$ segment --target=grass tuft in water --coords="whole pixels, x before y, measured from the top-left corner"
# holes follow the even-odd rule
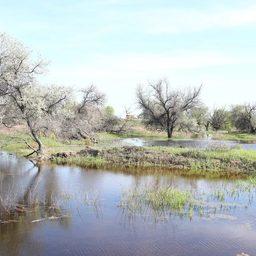
[[[145,191],[145,202],[153,208],[156,209],[168,208],[172,210],[175,210],[182,211],[188,202],[190,201],[191,197],[189,193],[182,191],[180,191],[174,188],[162,188],[158,190],[155,190],[157,191],[151,190]]]
[[[122,208],[130,213],[134,213],[138,212],[144,214],[149,211],[152,211],[155,216],[158,216],[170,212],[181,214],[187,214],[192,215],[194,211],[189,208],[193,201],[193,198],[188,191],[182,191],[175,188],[168,187],[166,188],[153,188],[141,190],[137,190],[129,191],[123,194],[121,199],[120,206]]]

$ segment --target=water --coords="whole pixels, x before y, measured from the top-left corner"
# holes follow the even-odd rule
[[[122,144],[126,145],[137,146],[160,146],[175,147],[190,148],[205,149],[210,148],[208,149],[223,148],[221,147],[228,148],[236,148],[236,147],[247,150],[256,150],[256,144],[254,143],[244,143],[237,141],[226,141],[207,139],[175,140],[147,140],[139,138],[128,138],[122,140]]]
[[[157,175],[150,174],[130,175],[122,173],[100,170],[87,170],[74,167],[50,166],[34,167],[30,162],[3,153],[0,157],[0,194],[5,206],[12,208],[18,203],[27,207],[25,212],[14,213],[12,218],[18,222],[0,224],[0,256],[18,256],[37,255],[41,256],[64,255],[136,255],[219,256],[234,256],[243,252],[251,255],[256,255],[256,216],[255,187],[241,185],[236,181],[196,179],[183,178],[169,174]],[[122,194],[131,191],[152,187],[157,188],[167,186],[189,191],[209,204],[205,205],[206,210],[202,215],[196,212],[191,216],[184,216],[170,211],[153,215],[151,211],[133,211],[119,207]],[[224,198],[217,198],[217,192],[221,194]]]

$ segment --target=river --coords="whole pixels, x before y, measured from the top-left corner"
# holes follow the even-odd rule
[[[212,180],[193,178],[185,178],[168,173],[159,175],[155,174],[143,173],[135,175],[114,171],[82,169],[74,167],[44,165],[36,168],[30,161],[1,152],[0,159],[0,192],[2,208],[8,209],[10,216],[2,215],[0,227],[0,256],[22,256],[35,255],[39,256],[76,255],[128,255],[223,256],[235,256],[240,253],[246,253],[251,256],[256,255],[256,216],[255,187],[242,181],[228,180]],[[202,201],[202,212],[195,208],[193,214],[186,214],[166,209],[159,212],[154,209],[140,210],[133,209],[129,204],[122,208],[120,203],[125,194],[149,188],[156,188],[167,187],[188,191]]]

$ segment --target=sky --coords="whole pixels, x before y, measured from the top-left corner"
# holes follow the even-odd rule
[[[108,100],[107,104],[112,105],[115,109],[117,114],[123,114],[125,107],[134,113],[136,107],[136,99],[135,94],[137,86],[163,78],[168,80],[171,87],[180,89],[203,85],[201,99],[211,108],[239,103],[254,102],[256,94],[256,0],[250,0],[77,0],[0,0],[0,32],[4,32],[23,42],[29,48],[49,62],[46,75],[42,79],[44,83],[70,86],[77,89],[85,87],[93,83],[106,94]]]

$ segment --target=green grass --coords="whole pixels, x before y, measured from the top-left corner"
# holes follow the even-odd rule
[[[169,187],[163,187],[161,188],[152,188],[146,189],[148,188],[137,190],[131,190],[124,193],[121,198],[119,206],[122,208],[127,210],[132,213],[137,212],[141,213],[147,211],[148,209],[152,211],[157,214],[162,213],[165,211],[170,212],[168,211],[179,213],[185,213],[185,209],[191,205],[193,201],[195,201],[192,195],[186,191],[182,191],[178,189]]]
[[[256,151],[254,150],[233,149],[217,150],[219,149],[207,150],[200,149],[186,148],[185,148],[163,147],[144,147],[149,150],[153,150],[157,152],[167,152],[172,155],[187,157],[188,158],[199,159],[205,162],[207,166],[207,162],[213,159],[220,160],[225,162],[236,161],[256,161]]]
[[[100,132],[96,134],[97,139],[100,141],[112,141],[114,139],[120,138],[120,136],[116,134],[104,132]]]
[[[127,150],[123,147],[115,146],[114,141],[117,136],[106,133],[97,134],[100,141],[95,147],[101,151],[99,157],[77,155],[64,158],[57,157],[53,157],[51,161],[56,164],[62,164],[75,165],[87,168],[108,168],[128,171],[133,172],[139,172],[143,170],[159,171],[166,170],[171,171],[190,176],[225,177],[242,176],[251,176],[256,174],[256,151],[252,150],[232,149],[216,149],[208,150],[185,148],[159,147],[147,147],[139,148],[133,147]],[[11,133],[0,133],[0,146],[1,150],[14,153],[21,156],[31,153],[31,149],[28,149],[24,141],[25,140],[32,146],[33,142],[27,134],[19,132]],[[47,157],[60,152],[71,152],[75,153],[85,148],[88,142],[83,140],[65,141],[58,140],[53,136],[41,138],[44,145],[45,152]]]
[[[85,157],[73,156],[75,157],[61,158],[54,158],[52,161],[52,163],[60,165],[67,165],[78,166],[84,168],[93,168],[98,169],[107,166],[107,161],[104,159],[99,157],[95,157],[89,156]]]
[[[148,138],[163,139],[167,139],[166,133],[164,132],[153,131],[144,129],[145,130],[136,129],[135,127],[135,129],[128,131],[124,133],[119,134],[107,133],[105,132],[97,133],[97,138],[98,136],[99,141],[109,141],[113,139],[128,138]]]
[[[148,183],[144,187],[140,188],[136,187],[126,191],[122,194],[119,207],[120,206],[126,214],[134,217],[139,215],[144,217],[151,216],[157,220],[159,219],[168,218],[172,213],[181,217],[187,217],[192,218],[195,214],[201,217],[212,218],[230,219],[231,220],[235,218],[231,215],[227,215],[231,210],[231,212],[238,207],[250,207],[251,201],[245,200],[242,205],[239,201],[240,196],[244,196],[252,199],[256,192],[255,177],[252,184],[251,179],[243,180],[238,180],[231,183],[229,182],[220,184],[212,188],[208,191],[198,191],[198,189],[192,187],[187,190],[182,187],[162,186],[161,183],[155,184]]]
[[[7,152],[14,153],[20,156],[23,156],[28,154],[32,151],[26,146],[25,141],[31,145],[32,147],[36,147],[35,143],[33,141],[28,134],[27,134],[23,132],[13,132],[11,133],[0,133],[0,149]],[[84,146],[88,144],[88,142],[84,140],[77,141],[79,140],[63,141],[57,140],[54,136],[44,137],[42,136],[41,138],[44,148],[46,154],[48,155],[59,152],[67,151],[76,152],[84,148]]]
[[[158,147],[139,148],[137,147],[114,147],[99,150],[99,156],[95,157],[81,156],[75,156],[63,158],[53,156],[52,163],[75,165],[82,167],[95,168],[101,168],[131,172],[132,173],[136,173],[144,171],[164,172],[169,171],[188,176],[197,176],[213,178],[218,178],[222,177],[226,178],[247,177],[256,175],[256,151],[249,151],[233,149],[231,150],[206,150],[182,148]]]
[[[103,141],[110,141],[111,139],[126,138],[138,138],[151,139],[162,140],[166,140],[168,139],[167,135],[165,131],[158,131],[153,129],[151,130],[144,128],[141,124],[140,126],[136,125],[137,126],[134,126],[129,130],[123,133],[117,134],[102,132],[97,133],[97,137],[100,142]],[[184,139],[193,138],[192,134],[188,134],[179,132],[175,132],[172,139]]]
[[[235,132],[213,132],[212,135],[213,139],[220,140],[230,140],[234,141],[249,142],[251,143],[256,142],[256,134],[243,133]]]
[[[187,203],[191,200],[191,196],[188,192],[180,191],[174,188],[162,188],[158,190],[147,190],[145,194],[145,199],[146,203],[150,205],[152,208],[157,209],[167,208],[177,210],[183,210]]]
[[[226,159],[229,160],[246,159],[256,161],[256,151],[254,150],[233,149],[218,149],[208,150],[198,149],[188,148],[168,147],[147,147],[148,150],[152,149],[156,151],[168,152],[171,154],[181,155],[183,156],[202,159],[206,159],[216,158],[224,160]]]
[[[123,138],[139,138],[159,140],[168,140],[166,132],[163,131],[149,130],[145,128],[144,129],[142,125],[132,127],[132,129],[126,132],[121,134],[99,133],[97,135],[100,142],[103,141],[109,141],[114,139]],[[247,143],[256,143],[256,134],[242,133],[238,132],[218,131],[219,132],[213,131],[212,131],[208,134],[215,140],[222,140],[237,141]],[[175,131],[173,135],[172,139],[176,140],[189,139],[193,139],[202,138],[200,134],[198,134],[179,132]]]

